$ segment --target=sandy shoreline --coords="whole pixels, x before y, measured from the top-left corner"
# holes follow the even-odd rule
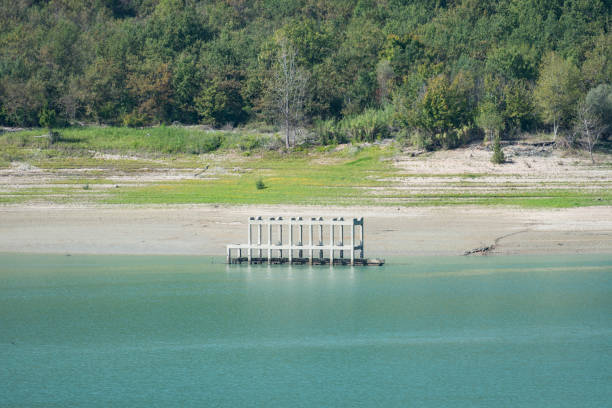
[[[224,206],[202,205],[168,206],[16,206],[0,206],[0,252],[78,254],[158,254],[181,255],[223,255],[225,244],[246,242],[246,221],[250,215],[274,216],[364,216],[366,220],[366,256],[373,257],[425,255],[460,255],[468,250],[496,243],[491,254],[553,254],[612,253],[612,207],[587,207],[567,209],[524,209],[501,207],[443,207],[423,208],[353,207],[347,208],[296,206]]]

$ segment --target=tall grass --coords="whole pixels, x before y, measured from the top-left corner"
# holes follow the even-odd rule
[[[189,154],[201,154],[215,151],[221,148],[237,148],[243,150],[249,150],[267,146],[275,140],[274,136],[254,133],[210,131],[198,128],[192,128],[169,126],[134,129],[126,127],[77,127],[61,129],[59,133],[59,140],[53,144],[53,149],[73,151],[84,150],[124,153],[136,152],[147,153],[172,154],[180,153]],[[5,150],[19,148],[50,148],[48,140],[42,137],[43,129],[32,130],[0,134],[0,145]]]
[[[372,142],[376,140],[390,137],[392,132],[393,126],[394,111],[391,106],[381,110],[375,109],[368,109],[358,115],[345,117],[339,121],[332,120],[322,121],[316,124],[315,129],[323,144],[344,143],[351,141],[354,142]]]

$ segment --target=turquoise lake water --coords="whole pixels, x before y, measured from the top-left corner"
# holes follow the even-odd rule
[[[612,402],[612,257],[608,255],[536,257],[450,257],[391,260],[383,267],[283,267],[223,265],[221,258],[187,257],[0,255],[0,407],[406,407],[606,407]]]

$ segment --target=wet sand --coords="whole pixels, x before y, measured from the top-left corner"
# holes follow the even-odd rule
[[[226,243],[246,243],[246,223],[249,216],[346,216],[364,216],[366,224],[365,248],[367,257],[460,255],[469,250],[494,245],[488,254],[549,254],[612,253],[612,207],[588,207],[568,209],[522,209],[502,207],[445,207],[423,208],[355,207],[348,208],[295,206],[214,206],[210,205],[160,206],[15,206],[0,206],[0,252],[87,254],[135,254],[224,255]]]

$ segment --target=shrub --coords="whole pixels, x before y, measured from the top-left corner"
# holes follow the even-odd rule
[[[393,111],[388,108],[384,110],[367,109],[361,114],[343,119],[340,123],[340,129],[345,133],[347,137],[354,141],[361,142],[373,142],[374,140],[389,137],[393,118]]]
[[[432,138],[430,134],[426,132],[422,131],[416,128],[410,135],[410,141],[413,146],[418,149],[432,150],[434,143]]]
[[[49,143],[52,144],[59,140],[59,134],[53,132],[52,128],[57,125],[57,115],[55,110],[44,107],[41,111],[39,115],[39,121],[40,125],[47,128],[49,133],[48,137],[49,139]]]
[[[348,141],[361,142],[372,142],[378,139],[390,137],[394,114],[390,107],[383,110],[369,109],[358,115],[346,117],[339,121],[331,120],[317,122],[314,129],[322,144],[326,145],[331,144],[347,143]]]
[[[261,178],[256,181],[256,187],[258,190],[262,190],[266,188],[268,188],[267,187]]]
[[[24,161],[26,156],[24,150],[11,146],[3,146],[0,149],[0,162],[4,162],[8,163],[16,161]]]
[[[315,132],[319,140],[322,145],[327,145],[347,143],[349,141],[346,134],[341,128],[338,121],[332,119],[323,121],[319,121],[315,123]]]
[[[493,149],[493,155],[491,159],[491,162],[495,164],[503,164],[505,161],[505,157],[503,152],[501,148],[500,139],[498,135],[495,139]]]
[[[259,148],[263,145],[263,139],[261,136],[248,134],[242,136],[238,142],[238,147],[243,151],[250,151]]]
[[[206,134],[198,138],[192,147],[191,151],[195,154],[207,153],[210,152],[215,151],[221,147],[223,140],[222,136],[218,133],[213,133],[211,134]]]
[[[134,112],[127,114],[123,115],[122,122],[123,126],[134,128],[138,127],[142,127],[146,125],[148,121],[146,116]]]

